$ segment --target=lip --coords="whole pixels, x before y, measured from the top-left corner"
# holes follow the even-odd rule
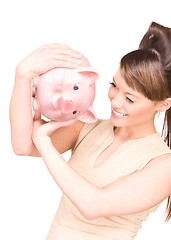
[[[128,114],[122,113],[117,111],[112,108],[112,114],[116,117],[124,117],[128,116]]]

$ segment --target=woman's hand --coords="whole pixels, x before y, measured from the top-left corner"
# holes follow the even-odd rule
[[[23,59],[18,65],[16,70],[16,74],[21,77],[26,77],[30,79],[31,81],[31,79],[40,75],[56,67],[69,68],[74,68],[78,67],[81,63],[81,55],[77,52],[71,49],[69,46],[62,44],[52,43],[54,44],[49,44],[41,46],[41,47],[34,51]]]
[[[41,153],[41,143],[45,141],[51,141],[50,135],[55,131],[60,128],[63,127],[68,126],[74,123],[77,120],[73,119],[68,121],[63,122],[51,121],[47,122],[42,119],[41,118],[41,114],[37,112],[35,112],[33,126],[33,133],[32,138],[35,145],[39,152]]]
[[[14,87],[10,103],[10,112],[11,134],[11,139],[13,150],[18,155],[40,156],[40,155],[32,141],[33,125],[32,107],[31,96],[31,80],[39,75],[44,73],[53,68],[58,67],[73,68],[79,66],[80,58],[78,53],[67,46],[62,44],[49,44],[41,47],[30,54],[21,61],[17,66],[16,71]]]

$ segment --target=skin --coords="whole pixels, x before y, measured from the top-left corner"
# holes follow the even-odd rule
[[[58,151],[53,145],[50,136],[53,131],[73,122],[70,121],[66,122],[53,122],[42,124],[40,119],[36,119],[34,122],[33,140],[42,157],[44,162],[53,178],[56,183],[64,193],[79,210],[85,218],[90,220],[96,218],[132,214],[148,209],[158,204],[171,194],[171,179],[170,175],[171,167],[171,154],[165,154],[158,158],[152,160],[145,168],[138,172],[134,172],[134,173],[121,178],[114,182],[102,188],[96,186],[86,180],[70,167]],[[83,196],[82,192],[86,193]],[[136,199],[142,199],[139,201]]]
[[[150,208],[161,202],[171,194],[171,179],[170,175],[171,165],[171,154],[166,154],[150,161],[145,168],[140,171],[121,178],[114,182],[102,188],[100,188],[90,183],[81,176],[70,167],[59,153],[54,147],[49,136],[54,130],[54,129],[62,127],[64,123],[52,122],[42,126],[39,119],[35,120],[33,140],[39,150],[48,169],[57,184],[67,196],[87,219],[93,219],[99,217],[105,217],[131,214],[139,212]],[[117,134],[115,139],[108,149],[107,151],[112,151],[118,143],[120,144],[125,141],[136,138],[147,136],[156,132],[154,125],[154,117],[158,108],[162,109],[165,105],[165,109],[170,107],[170,98],[162,102],[155,103],[146,98],[142,95],[128,87],[122,78],[119,70],[115,76],[115,84],[117,81],[117,86],[112,86],[109,90],[109,98],[111,102],[111,107],[122,113],[127,115],[119,118],[115,114],[111,113],[111,122],[116,126]],[[130,93],[138,96],[133,104],[127,98]],[[64,124],[69,124],[73,122],[68,122]],[[84,196],[82,195],[82,191],[84,191]],[[125,95],[125,91],[129,93]],[[137,201],[137,199],[141,199],[141,201]]]
[[[33,116],[32,112],[31,91],[31,82],[33,78],[38,76],[56,67],[77,68],[81,63],[79,54],[68,46],[63,44],[58,44],[54,43],[52,44],[44,45],[37,49],[27,56],[17,65],[16,70],[14,86],[12,95],[10,103],[10,112],[11,134],[11,140],[13,149],[16,155],[20,155],[35,156],[39,157],[40,155],[32,140],[33,128]],[[69,126],[65,128],[62,128],[52,134],[52,140],[60,152],[60,154],[70,149],[76,140],[79,132],[83,124],[79,121],[73,125],[75,126]],[[46,122],[42,120],[42,124]]]
[[[40,114],[36,113],[33,120],[31,112],[30,96],[27,96],[31,78],[43,71],[44,67],[42,69],[35,68],[36,63],[31,66],[29,71],[27,65],[30,65],[35,56],[34,54],[24,61],[20,66],[17,72],[13,95],[12,95],[10,112],[11,116],[12,134],[12,142],[14,150],[19,155],[41,156],[50,173],[54,179],[56,183],[67,196],[80,211],[86,219],[93,219],[99,217],[104,217],[131,214],[151,208],[165,199],[171,194],[171,178],[170,174],[171,168],[171,154],[166,154],[150,161],[142,170],[121,178],[114,182],[102,188],[100,188],[90,183],[71,168],[60,154],[75,145],[74,144],[83,125],[80,121],[52,122],[47,123],[42,120]],[[154,117],[157,111],[166,111],[171,106],[171,98],[167,99],[161,102],[155,103],[149,100],[139,93],[129,88],[120,74],[119,69],[114,77],[116,86],[111,86],[109,90],[109,97],[111,104],[111,108],[127,116],[119,117],[111,112],[110,120],[115,127],[115,138],[113,142],[106,151],[114,151],[119,145],[128,140],[147,136],[156,132],[154,125]],[[28,116],[25,119],[15,118],[16,113],[23,116],[23,112]],[[37,60],[43,61],[47,58],[41,55],[43,51],[39,50],[41,52]],[[63,52],[63,47],[57,46],[58,51]],[[21,90],[26,91],[23,97]],[[26,147],[23,148],[23,144],[26,140]],[[138,96],[133,98],[130,93]],[[21,99],[26,104],[22,106]],[[128,98],[136,102],[131,103]],[[76,61],[74,56],[71,61]],[[45,60],[44,66],[48,63]],[[59,61],[56,61],[56,65],[58,65]],[[22,131],[18,130],[21,126]],[[41,61],[40,65],[44,65]],[[24,89],[27,85],[28,89]],[[15,111],[11,109],[15,107]],[[85,194],[82,194],[83,190]]]
[[[143,137],[152,134],[156,132],[154,122],[154,118],[156,114],[160,108],[161,102],[155,102],[150,100],[140,93],[131,89],[126,83],[120,73],[120,70],[118,70],[113,78],[113,81],[108,93],[111,104],[111,115],[110,119],[113,125],[118,127],[115,134],[119,136],[124,139],[131,139]],[[126,114],[126,116],[117,116],[112,110],[113,109],[120,113]]]

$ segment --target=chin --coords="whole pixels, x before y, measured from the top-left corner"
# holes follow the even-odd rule
[[[124,127],[125,125],[126,124],[122,123],[119,121],[115,119],[111,116],[110,119],[111,124],[116,127]]]

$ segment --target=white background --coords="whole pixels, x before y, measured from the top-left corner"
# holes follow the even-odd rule
[[[50,224],[59,203],[61,192],[52,179],[45,166],[40,158],[21,157],[14,155],[10,143],[9,106],[10,98],[12,91],[16,66],[18,62],[33,50],[46,43],[59,42],[64,43],[81,52],[88,58],[92,66],[99,71],[100,77],[97,83],[97,92],[94,106],[99,118],[108,118],[110,113],[110,107],[107,95],[109,85],[108,83],[117,69],[121,57],[128,52],[136,49],[143,35],[146,31],[151,21],[156,21],[171,28],[171,17],[170,12],[171,6],[171,2],[167,1],[136,1],[88,0],[84,1],[78,0],[28,0],[7,0],[0,3],[0,64],[1,86],[0,91],[1,117],[0,132],[1,136],[0,181],[0,239],[5,240],[40,240],[44,239],[48,232]],[[135,240],[149,240],[153,239],[158,240],[171,240],[171,221],[163,225],[166,202],[165,200],[155,213],[151,214],[147,221],[143,223],[143,227],[139,232]]]

